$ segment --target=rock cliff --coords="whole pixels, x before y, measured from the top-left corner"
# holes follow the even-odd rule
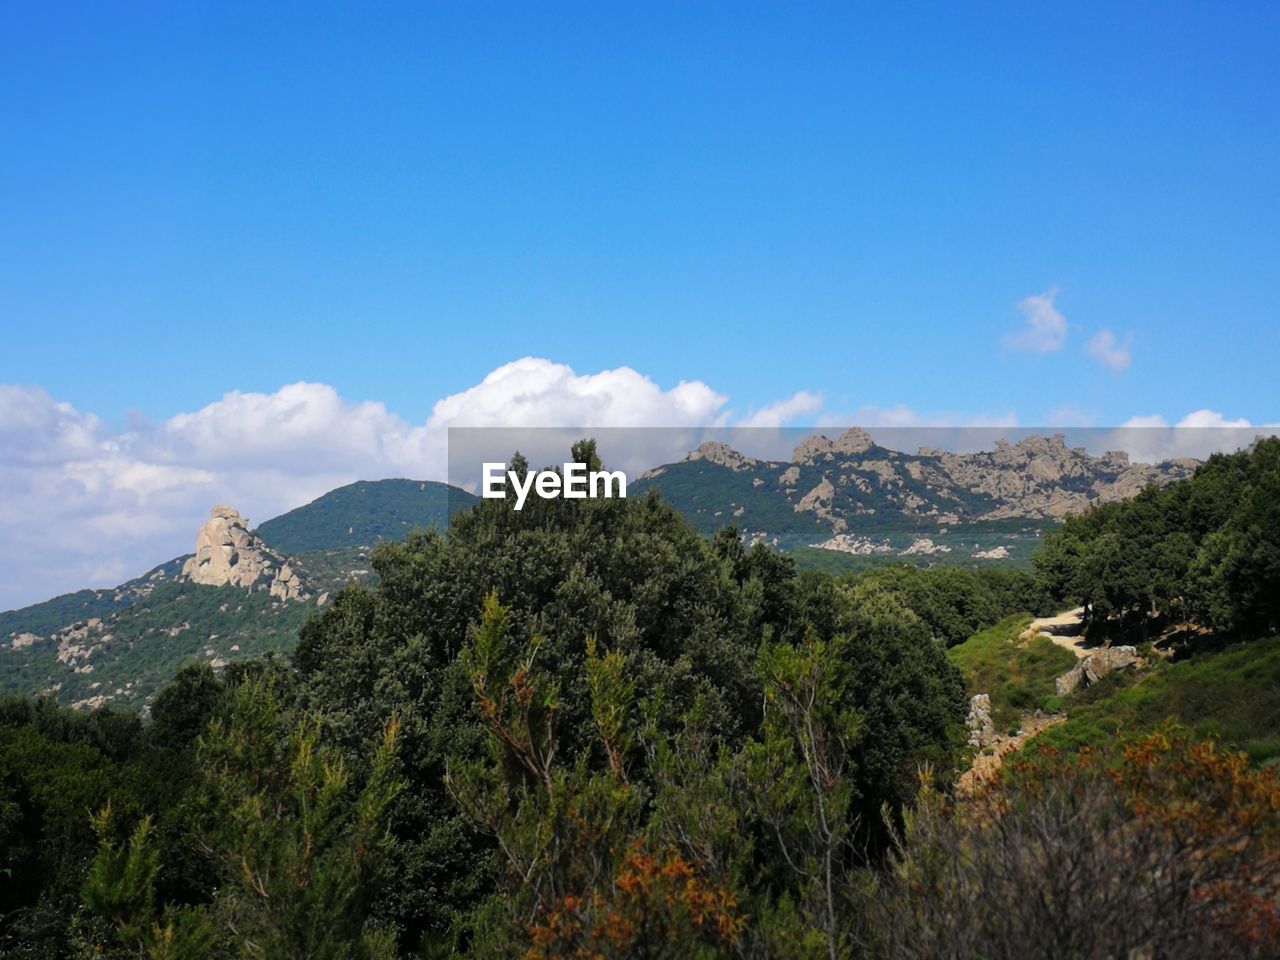
[[[236,509],[224,504],[212,507],[210,519],[197,532],[194,555],[183,564],[180,576],[194,583],[212,586],[232,585],[248,589],[267,589],[271,596],[282,601],[309,599],[310,595],[298,574],[282,557],[249,531],[247,519],[242,517]]]

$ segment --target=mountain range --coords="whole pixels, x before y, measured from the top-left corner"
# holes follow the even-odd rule
[[[453,513],[476,502],[473,495],[441,483],[400,479],[354,482],[254,528],[232,506],[218,505],[196,533],[195,552],[171,560],[115,588],[80,591],[0,615],[0,690],[16,693],[46,692],[67,703],[88,708],[110,703],[140,707],[187,661],[204,660],[218,668],[236,659],[290,651],[302,623],[348,580],[369,578],[368,551],[380,541],[401,539],[414,527],[445,528]],[[865,431],[853,427],[833,440],[815,435],[798,444],[788,460],[759,460],[716,442],[705,443],[682,460],[650,470],[630,486],[631,497],[655,488],[705,534],[729,524],[794,556],[798,565],[848,570],[888,562],[1024,565],[1046,527],[1092,503],[1124,499],[1151,483],[1164,484],[1195,472],[1197,461],[1179,460],[1153,465],[1132,463],[1122,451],[1097,456],[1065,445],[1062,437],[1032,436],[969,455],[924,448],[909,454],[879,446]]]

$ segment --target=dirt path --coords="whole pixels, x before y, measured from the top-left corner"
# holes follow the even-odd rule
[[[1079,658],[1085,657],[1098,644],[1088,643],[1082,635],[1084,607],[1079,607],[1053,616],[1034,619],[1028,627],[1020,635],[1020,639],[1030,639],[1038,634],[1044,636],[1056,645],[1068,650]]]
[[[983,784],[995,778],[998,774],[1006,757],[1020,748],[1043,731],[1064,722],[1067,718],[1064,714],[1036,715],[1024,714],[1019,732],[1014,736],[996,735],[993,740],[991,754],[981,750],[975,757],[970,768],[960,775],[957,781],[957,789],[961,795],[971,795]]]

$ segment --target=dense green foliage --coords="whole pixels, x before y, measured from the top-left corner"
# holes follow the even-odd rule
[[[226,665],[190,664],[154,696],[149,718],[105,710],[77,714],[47,699],[0,702],[0,872],[0,951],[4,956],[117,958],[662,957],[1051,956],[1056,924],[1130,907],[1131,925],[1071,931],[1080,956],[1185,955],[1190,946],[1260,957],[1280,942],[1280,917],[1257,895],[1280,876],[1280,782],[1214,747],[1147,742],[1128,756],[1129,781],[1085,763],[994,788],[980,817],[948,798],[964,755],[965,681],[989,687],[1001,721],[1044,703],[1069,654],[1043,641],[1014,643],[1026,613],[1045,610],[1055,584],[1010,571],[895,566],[841,578],[796,568],[788,557],[726,529],[705,538],[655,493],[623,500],[529,500],[521,512],[490,499],[457,516],[446,532],[424,529],[370,551],[371,581],[348,585],[301,625],[290,664],[268,657]],[[1277,650],[1265,640],[1240,660],[1232,653],[1167,665],[1128,692],[1127,726],[1154,724],[1167,712],[1248,745],[1258,760],[1273,756]],[[1207,897],[1171,866],[1157,804],[1181,791],[1212,798],[1233,832],[1198,814],[1178,839],[1225,884],[1249,871],[1252,885],[1215,887]],[[1082,851],[1076,859],[1095,885],[1056,886],[1054,862],[1096,835],[1131,856]],[[161,588],[128,612],[145,622],[145,603],[199,606]],[[1022,906],[1010,897],[1023,884],[1041,899]],[[598,464],[593,444],[582,443],[572,458]],[[1167,903],[1182,911],[1166,930],[1160,923]]]
[[[967,691],[987,693],[991,699],[993,719],[999,732],[1010,732],[1018,727],[1021,713],[1036,709],[1051,710],[1061,705],[1055,695],[1055,679],[1069,670],[1077,662],[1074,654],[1040,635],[1024,642],[1018,637],[1029,622],[1027,617],[1014,615],[978,633],[948,651],[949,660],[962,672]]]
[[[1070,704],[1066,723],[1047,732],[1040,738],[1044,743],[1074,750],[1086,746],[1100,749],[1120,734],[1137,734],[1157,730],[1170,716],[1200,737],[1216,736],[1246,752],[1257,763],[1275,762],[1280,756],[1280,639],[1269,638],[1220,650],[1209,650],[1177,662],[1158,661],[1143,676],[1113,675],[1087,691]]]
[[[444,529],[452,514],[471,505],[476,499],[465,492],[439,482],[390,479],[377,481],[360,481],[333,490],[311,502],[261,524],[255,531],[265,542],[287,556],[358,546],[369,546],[382,541],[403,539],[411,530],[420,527]]]
[[[1250,451],[1214,455],[1187,481],[1146,490],[1132,500],[1097,506],[1050,533],[1034,563],[1039,577],[1055,600],[1085,604],[1090,631],[1103,634],[1120,631],[1145,635],[1160,624],[1188,619],[1217,632],[1253,637],[1275,633],[1280,626],[1280,438],[1260,439]]]
[[[171,578],[181,567],[184,558],[175,558],[137,578],[112,589],[88,589],[66,594],[16,610],[0,612],[0,638],[6,638],[16,634],[29,633],[44,636],[71,623],[95,617],[104,617],[133,603],[154,577]]]

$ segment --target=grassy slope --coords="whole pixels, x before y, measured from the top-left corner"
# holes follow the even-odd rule
[[[1054,680],[1073,666],[1077,659],[1069,652],[1041,636],[1025,643],[1018,640],[1018,635],[1030,621],[1030,616],[1024,614],[1010,617],[946,651],[949,659],[963,674],[968,694],[986,693],[990,696],[997,730],[1005,732],[1018,727],[1020,712],[1037,708],[1057,709]]]
[[[1280,761],[1280,637],[1249,643],[1175,663],[1158,663],[1145,675],[1109,678],[1067,703],[1068,722],[1039,736],[1037,743],[1072,750],[1085,746],[1100,747],[1112,741],[1117,733],[1135,734],[1157,729],[1170,717],[1200,736],[1215,735],[1245,751],[1257,763]]]

